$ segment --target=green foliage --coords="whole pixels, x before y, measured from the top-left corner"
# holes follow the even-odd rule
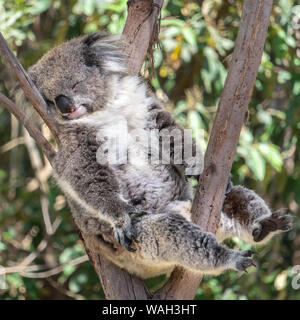
[[[243,184],[259,192],[275,210],[285,209],[295,216],[294,230],[272,240],[259,250],[258,268],[251,270],[249,274],[240,276],[235,272],[227,272],[217,277],[205,277],[197,293],[196,299],[300,299],[300,291],[292,288],[292,266],[299,264],[300,238],[299,232],[300,170],[299,136],[300,122],[300,7],[297,0],[279,0],[274,3],[266,44],[249,111],[249,119],[245,121],[232,170],[234,184]],[[38,254],[29,266],[33,268],[22,273],[12,272],[6,275],[7,289],[0,291],[2,299],[100,299],[104,297],[98,278],[89,262],[69,264],[84,255],[84,250],[73,227],[71,217],[64,198],[51,179],[47,180],[51,222],[62,220],[54,235],[47,235],[41,211],[41,192],[26,147],[21,143],[9,148],[8,142],[15,143],[23,134],[0,105],[0,265],[11,268],[17,265],[30,254]],[[214,117],[229,66],[241,15],[242,1],[220,0],[174,0],[168,2],[162,13],[160,38],[161,50],[155,50],[155,77],[151,80],[153,87],[180,123],[191,128],[200,128],[204,130],[203,146],[206,146]],[[17,54],[24,66],[28,67],[47,51],[55,45],[76,36],[102,29],[114,33],[121,33],[126,17],[126,0],[89,0],[55,1],[0,0],[0,19],[1,31]],[[165,282],[165,276],[147,280],[147,285],[154,291]],[[249,245],[237,239],[232,239],[226,244],[233,248],[249,249]],[[62,268],[49,278],[43,278],[43,272],[54,269],[58,266]],[[46,246],[41,249],[42,242],[47,241]],[[146,68],[145,76],[151,73]],[[40,277],[35,276],[35,272],[40,273]]]

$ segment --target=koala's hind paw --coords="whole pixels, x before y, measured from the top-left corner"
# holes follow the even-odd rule
[[[258,222],[258,225],[253,229],[252,234],[253,238],[255,242],[260,242],[264,240],[268,236],[273,234],[274,233],[279,233],[287,231],[291,229],[292,227],[292,219],[290,215],[285,215],[279,212],[274,212],[271,216],[264,219]]]
[[[246,251],[242,251],[237,255],[236,264],[235,266],[237,270],[247,272],[247,268],[253,266],[257,267],[255,261],[251,258],[250,258],[253,254],[257,254],[257,251],[247,250]]]
[[[131,247],[133,241],[136,241],[137,234],[131,223],[125,223],[120,227],[114,227],[114,235],[115,239],[119,244],[125,248],[130,252],[134,252],[137,250]]]

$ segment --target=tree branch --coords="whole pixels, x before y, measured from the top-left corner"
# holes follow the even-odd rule
[[[32,81],[28,75],[7,44],[2,34],[0,32],[0,54],[3,59],[4,63],[9,67],[9,71],[11,72],[15,79],[17,79],[24,92],[26,96],[33,106],[38,113],[49,128],[53,135],[56,141],[59,143],[56,126],[54,121],[50,118],[47,112],[47,107],[45,102],[41,95]]]
[[[220,215],[230,172],[240,133],[246,114],[263,52],[273,1],[269,0],[245,0],[241,21],[232,60],[219,104],[205,156],[203,173],[201,175],[192,208],[193,221],[206,231],[216,233],[220,219]],[[176,269],[168,282],[158,293],[160,299],[193,299],[202,278],[183,269]]]
[[[52,146],[45,138],[41,132],[37,127],[32,124],[31,119],[28,119],[28,117],[9,99],[1,93],[0,94],[0,103],[11,113],[22,123],[29,133],[30,135],[45,154],[50,163],[51,163],[52,160],[56,152],[55,151]]]
[[[126,44],[125,49],[129,59],[128,62],[128,69],[130,73],[135,74],[139,73],[148,52],[152,53],[152,46],[157,40],[159,29],[159,22],[160,10],[163,4],[163,0],[128,0],[128,15],[123,32],[123,38]]]

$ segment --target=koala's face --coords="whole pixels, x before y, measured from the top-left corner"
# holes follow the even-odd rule
[[[76,119],[81,117],[87,113],[91,113],[102,108],[105,102],[107,93],[106,86],[106,77],[113,73],[125,73],[124,58],[119,47],[119,44],[114,37],[99,32],[87,36],[74,39],[59,46],[53,49],[42,57],[41,60],[29,69],[29,73],[48,105],[50,111],[55,114],[58,118],[69,119]]]

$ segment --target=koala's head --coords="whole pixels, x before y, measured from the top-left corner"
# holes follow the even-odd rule
[[[35,84],[47,103],[50,111],[60,118],[65,119],[75,119],[80,117],[87,113],[91,113],[102,108],[106,98],[107,92],[105,89],[106,77],[114,73],[122,73],[126,72],[125,65],[125,58],[121,51],[120,44],[116,37],[101,32],[97,32],[90,35],[73,39],[56,47],[43,56],[39,61],[28,70],[31,77]]]

